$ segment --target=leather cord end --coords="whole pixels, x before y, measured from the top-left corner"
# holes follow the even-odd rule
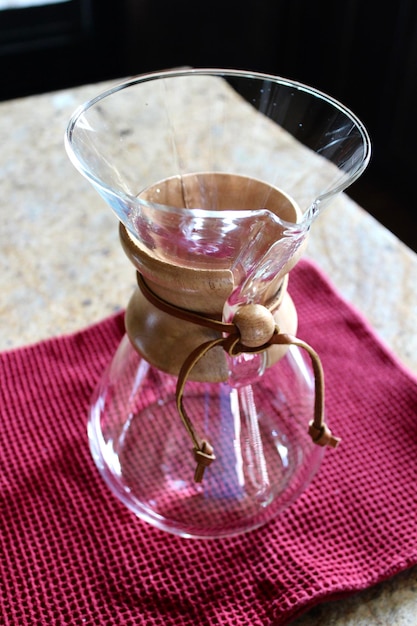
[[[328,447],[335,448],[339,445],[341,439],[333,435],[330,430],[324,422],[319,428],[315,427],[313,420],[309,424],[309,428],[308,432],[312,439],[315,444]]]
[[[202,443],[200,448],[195,448],[193,449],[195,461],[197,462],[197,465],[194,476],[194,481],[197,483],[201,483],[203,479],[205,469],[215,460],[215,456],[213,452],[213,448],[205,439]]]

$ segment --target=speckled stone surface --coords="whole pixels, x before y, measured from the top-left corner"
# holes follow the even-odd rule
[[[0,350],[7,350],[80,329],[126,306],[135,283],[134,272],[118,244],[118,221],[98,195],[73,167],[64,151],[63,138],[68,119],[78,105],[101,92],[108,84],[99,84],[8,102],[0,103],[0,207],[1,213],[0,254]],[[417,256],[343,194],[332,203],[313,225],[307,254],[326,272],[342,295],[364,315],[384,342],[390,347],[402,363],[417,374]],[[360,592],[349,598],[321,605],[294,622],[298,626],[409,626],[417,624],[417,567],[371,589]]]

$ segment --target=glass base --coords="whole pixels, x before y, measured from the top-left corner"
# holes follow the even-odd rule
[[[125,335],[113,360],[98,386],[91,405],[88,428],[90,445],[93,457],[105,481],[116,496],[139,517],[158,528],[184,537],[209,538],[236,535],[259,527],[278,515],[304,491],[320,465],[324,450],[313,444],[307,433],[308,423],[313,414],[314,390],[312,375],[301,351],[292,345],[283,359],[266,371],[256,384],[233,387],[226,383],[217,384],[187,381],[184,399],[184,404],[196,431],[213,446],[216,458],[206,470],[202,483],[194,483],[195,462],[192,451],[192,442],[177,412],[175,397],[176,377],[164,373],[149,365],[133,348]]]

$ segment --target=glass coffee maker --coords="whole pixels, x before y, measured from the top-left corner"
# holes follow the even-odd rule
[[[324,378],[319,355],[297,335],[297,313],[288,289],[289,273],[304,251],[311,225],[329,201],[359,177],[370,159],[370,140],[362,124],[346,107],[323,93],[290,80],[245,71],[200,69],[163,72],[141,76],[123,83],[87,102],[75,112],[67,128],[66,147],[73,164],[91,183],[119,218],[120,242],[137,275],[137,286],[127,306],[125,317],[126,332],[91,401],[87,432],[93,457],[110,490],[139,517],[161,529],[184,537],[211,538],[234,535],[259,527],[279,514],[304,491],[319,467],[326,446],[336,447],[338,441],[327,425],[324,412]]]

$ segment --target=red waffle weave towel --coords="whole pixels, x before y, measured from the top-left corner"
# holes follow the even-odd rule
[[[137,519],[108,491],[90,456],[86,433],[87,410],[92,390],[112,356],[124,331],[122,314],[73,335],[47,341],[0,355],[1,382],[0,455],[0,623],[7,625],[31,626],[40,624],[182,626],[268,626],[286,624],[313,605],[371,585],[417,563],[416,487],[417,483],[417,382],[404,370],[375,337],[364,321],[342,300],[319,271],[304,260],[290,275],[290,289],[298,308],[300,323],[298,335],[319,350],[326,374],[327,412],[333,430],[344,439],[337,451],[327,451],[321,469],[308,490],[285,513],[261,529],[236,538],[204,541],[182,539],[162,532]]]

